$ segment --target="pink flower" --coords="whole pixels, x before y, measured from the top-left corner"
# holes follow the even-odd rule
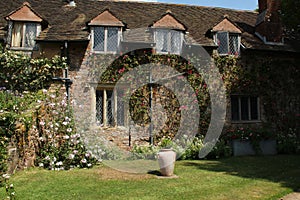
[[[118,73],[119,71],[119,75],[120,74],[124,72],[125,70],[124,66],[122,69],[119,69]]]
[[[179,110],[187,110],[188,108],[189,107],[185,105],[181,105],[183,106],[180,106]]]

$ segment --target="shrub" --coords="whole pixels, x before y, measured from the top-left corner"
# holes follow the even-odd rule
[[[156,146],[153,145],[149,146],[134,146],[132,150],[132,154],[134,155],[134,158],[145,159],[155,159],[157,154],[161,148],[171,148],[176,152],[178,159],[183,160],[195,159],[199,159],[199,152],[204,146],[203,142],[204,138],[203,136],[199,136],[192,139],[188,139],[185,135],[179,142],[179,140],[175,142],[167,138],[163,138],[160,143]],[[219,139],[216,144],[210,153],[205,158],[216,159],[224,157],[228,157],[232,155],[232,147],[223,139]]]
[[[296,129],[289,128],[287,132],[279,132],[277,135],[277,147],[278,153],[289,154],[293,154],[297,153],[300,154],[300,142],[298,137],[296,133]]]
[[[132,155],[131,159],[156,159],[156,156],[159,151],[159,149],[158,147],[153,145],[145,146],[141,146],[135,145],[131,151]]]

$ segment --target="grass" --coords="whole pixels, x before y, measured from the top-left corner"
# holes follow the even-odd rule
[[[39,169],[32,169],[16,173],[11,180],[15,187],[17,199],[64,199],[66,200],[71,199],[140,199],[144,200],[151,199],[194,199],[233,200],[244,199],[248,200],[257,199],[277,199],[291,192],[300,188],[300,156],[292,155],[279,155],[281,156],[259,157],[236,157],[213,161],[204,160],[198,161],[176,161],[175,174],[180,177],[173,179],[160,179],[154,174],[131,174],[120,172],[104,166],[98,166],[92,169],[86,169],[66,171],[50,171]],[[0,189],[0,200],[5,198],[4,188]]]

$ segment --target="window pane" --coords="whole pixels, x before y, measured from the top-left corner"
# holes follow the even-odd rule
[[[124,91],[120,90],[118,90],[117,93],[117,125],[120,126],[124,126],[124,111],[125,113],[124,106],[124,102],[123,97],[124,99],[123,95],[124,97]]]
[[[234,96],[232,96],[231,99],[231,116],[232,120],[236,121],[239,120],[239,102],[238,97]]]
[[[112,90],[108,90],[106,91],[107,97],[107,117],[106,115],[107,121],[107,125],[113,125],[114,120],[113,113],[113,92]]]
[[[107,30],[108,30],[107,35],[107,51],[112,52],[116,52],[118,48],[118,28],[116,27],[108,27]]]
[[[104,51],[104,35],[105,37],[104,31],[104,27],[94,27],[94,40],[93,49],[97,51]]]
[[[103,90],[98,90],[100,91],[96,91],[96,115],[97,123],[102,124],[103,124]]]
[[[217,36],[216,40],[217,39],[218,50],[219,54],[227,54],[229,53],[228,44],[228,33],[226,32],[218,32],[216,36]]]
[[[181,50],[182,42],[181,37],[181,33],[178,31],[176,31],[172,30],[171,33],[171,51],[169,52],[176,54],[180,54]]]
[[[230,34],[229,37],[229,46],[230,54],[233,55],[239,55],[239,44],[238,35],[234,34]]]
[[[12,33],[12,42],[11,46],[14,47],[21,47],[22,45],[23,29],[23,23],[20,23],[14,22]]]
[[[156,39],[155,37],[156,41],[155,41],[156,43],[156,50],[159,52],[168,52],[168,31],[166,30],[156,30]]]
[[[251,120],[258,120],[258,100],[257,102],[258,98],[256,97],[251,97],[250,99],[251,115]]]
[[[248,97],[241,97],[241,120],[249,120],[249,109],[248,105],[249,107],[248,101]]]
[[[25,47],[34,47],[35,45],[35,41],[37,30],[37,25],[34,23],[27,23],[25,24],[26,26],[25,33],[24,38],[25,36],[24,43]]]

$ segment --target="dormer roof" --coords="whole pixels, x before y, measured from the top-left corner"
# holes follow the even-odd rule
[[[212,28],[212,32],[224,31],[234,33],[239,33],[239,34],[243,32],[232,22],[226,17],[222,20],[222,21]]]
[[[105,10],[105,11],[101,13],[90,21],[89,25],[92,26],[114,26],[123,27],[124,25],[124,23],[115,16],[108,10]]]
[[[28,2],[24,2],[23,5],[5,17],[6,20],[19,21],[24,21],[37,22],[41,22],[43,21],[42,17],[33,10]]]
[[[186,31],[186,29],[185,25],[178,20],[176,18],[170,11],[167,11],[167,13],[163,15],[160,19],[153,23],[152,28],[163,28],[174,29],[184,31]]]

